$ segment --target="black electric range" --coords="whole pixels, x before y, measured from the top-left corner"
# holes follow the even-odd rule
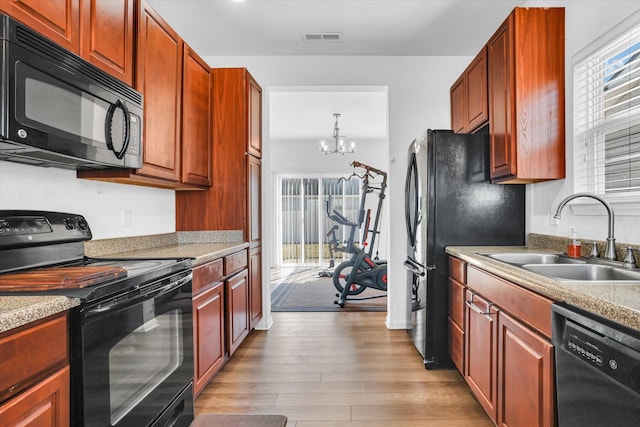
[[[188,427],[194,419],[193,402],[193,326],[191,261],[187,259],[103,259],[84,256],[84,242],[92,238],[90,226],[82,215],[55,212],[16,210],[0,210],[0,295],[60,295],[80,299],[80,304],[69,311],[69,348],[71,411],[71,425],[124,427],[143,426],[159,427],[168,425]]]

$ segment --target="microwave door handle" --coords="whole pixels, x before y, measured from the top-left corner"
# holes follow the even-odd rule
[[[124,101],[118,99],[115,103],[110,106],[107,112],[105,123],[105,135],[107,146],[116,156],[119,160],[124,157],[130,143],[131,130],[130,115],[129,111]],[[112,124],[113,118],[116,108],[121,108],[123,112],[125,128],[124,141],[120,151],[116,151],[113,145],[112,132]]]

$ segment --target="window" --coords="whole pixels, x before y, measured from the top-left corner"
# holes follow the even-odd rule
[[[574,162],[575,190],[592,192],[605,195],[610,199],[635,197],[640,201],[640,13],[636,13],[578,55],[574,62]]]
[[[347,179],[336,176],[320,176],[283,174],[278,176],[279,198],[278,224],[279,228],[276,252],[278,256],[278,266],[325,266],[331,258],[327,233],[335,224],[327,215],[327,208],[336,210],[353,222],[357,222],[361,195],[361,183],[359,178],[353,177]],[[350,230],[342,225],[335,234],[338,241],[342,242],[348,238]],[[334,254],[336,265],[351,255],[343,253]],[[361,241],[357,234],[355,242]]]

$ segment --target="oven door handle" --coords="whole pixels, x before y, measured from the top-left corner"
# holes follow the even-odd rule
[[[192,273],[190,272],[189,274],[171,282],[161,287],[152,289],[143,289],[138,292],[132,291],[124,295],[114,297],[86,311],[84,317],[87,318],[97,315],[103,315],[108,312],[121,309],[138,303],[141,301],[147,300],[158,297],[176,290],[192,281]]]

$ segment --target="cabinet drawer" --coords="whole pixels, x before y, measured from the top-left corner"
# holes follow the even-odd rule
[[[460,283],[465,284],[466,282],[466,263],[459,259],[453,257],[449,257],[449,275]]]
[[[26,388],[38,380],[55,367],[61,366],[67,362],[68,347],[67,328],[67,319],[65,315],[0,338],[0,373],[0,401]]]
[[[210,284],[221,280],[224,274],[223,271],[223,259],[221,258],[196,267],[193,270],[193,294],[195,294]]]
[[[467,286],[480,294],[513,316],[536,330],[545,336],[551,338],[551,308],[552,300],[530,291],[510,282],[504,280],[472,266],[469,266],[467,270]]]
[[[224,272],[225,276],[230,275],[248,266],[248,259],[247,252],[248,251],[244,250],[228,256],[224,258]]]

